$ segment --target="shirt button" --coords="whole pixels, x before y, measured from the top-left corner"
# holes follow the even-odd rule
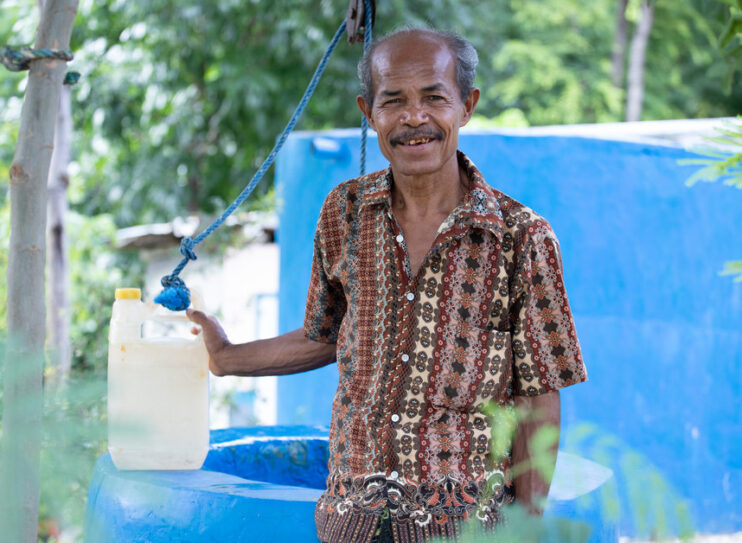
[[[400,234],[396,236],[396,240],[398,243],[402,243],[404,239],[403,235],[401,234]]]
[[[400,416],[397,414],[393,414],[391,417],[392,422],[398,422],[400,420]]]
[[[411,293],[407,293],[406,297],[409,301],[413,301],[415,297],[414,293],[410,292]]]
[[[397,480],[399,476],[398,472],[396,471],[392,471],[390,474],[390,478],[394,480]]]
[[[401,356],[401,360],[404,362],[408,362],[410,357],[409,356],[408,354],[404,354]]]

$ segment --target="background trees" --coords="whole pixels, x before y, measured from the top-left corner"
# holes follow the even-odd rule
[[[165,220],[184,213],[213,212],[235,196],[263,158],[295,106],[317,62],[344,13],[345,0],[322,0],[310,9],[289,1],[219,2],[154,0],[148,4],[83,0],[72,39],[76,68],[85,75],[73,93],[74,142],[70,194],[71,210],[87,215],[110,214],[118,226]],[[377,35],[404,23],[432,23],[461,32],[472,40],[482,56],[477,84],[484,90],[477,114],[490,119],[515,108],[529,125],[615,121],[626,117],[628,48],[640,22],[644,0],[598,0],[593,2],[544,0],[443,1],[389,0],[378,3]],[[742,91],[737,84],[725,95],[727,64],[715,44],[727,19],[726,6],[719,0],[660,1],[652,2],[654,20],[646,45],[642,119],[691,118],[730,115],[740,110]],[[302,122],[301,128],[357,126],[355,66],[361,47],[341,44]],[[21,0],[3,6],[3,21],[15,21],[4,36],[23,37],[24,19],[34,19],[33,2]],[[23,79],[12,74],[1,74],[1,105],[11,105]],[[259,186],[257,198],[268,193],[270,181]],[[625,41],[613,42],[625,27]]]
[[[87,215],[112,212],[117,225],[160,220],[188,212],[214,212],[233,198],[266,154],[294,108],[318,60],[342,17],[344,0],[322,1],[311,9],[302,9],[294,2],[217,2],[156,0],[148,4],[97,2],[82,6],[73,41],[84,76],[75,94],[74,120],[79,132],[75,142],[78,169],[73,176],[73,208]],[[615,121],[626,118],[627,75],[615,86],[611,70],[616,1],[498,0],[487,2],[460,1],[379,1],[377,35],[402,23],[441,22],[471,38],[482,56],[478,84],[484,91],[478,114],[491,119],[512,108],[519,109],[530,125]],[[724,62],[715,44],[725,21],[725,6],[716,0],[692,0],[684,3],[657,1],[645,56],[643,119],[712,117],[733,114],[742,107],[742,92],[737,85],[731,95],[724,95]],[[301,128],[357,126],[355,66],[361,47],[341,44],[302,122]],[[628,2],[625,17],[630,38],[641,20],[641,1]],[[267,192],[270,182],[259,187],[257,197]],[[627,51],[623,63],[632,61]]]

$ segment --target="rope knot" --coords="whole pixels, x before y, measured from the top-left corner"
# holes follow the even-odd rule
[[[180,252],[186,259],[191,260],[197,260],[197,256],[194,250],[195,245],[193,239],[189,237],[184,237],[181,241],[180,248]]]
[[[71,51],[67,50],[49,49],[36,49],[26,46],[15,49],[8,46],[4,46],[0,48],[0,63],[6,67],[10,71],[18,72],[30,69],[31,62],[43,59],[52,59],[61,60],[67,62],[73,60],[74,56]],[[76,84],[80,77],[79,72],[67,72],[63,82],[66,85],[72,85]]]
[[[155,298],[154,302],[164,306],[173,311],[181,311],[187,309],[190,304],[190,292],[182,279],[175,274],[165,276],[160,280],[164,290]]]

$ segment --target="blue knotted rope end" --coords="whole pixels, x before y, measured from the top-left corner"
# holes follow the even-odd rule
[[[182,311],[186,309],[190,306],[190,292],[181,278],[170,276],[164,276],[161,282],[164,289],[153,301],[173,311]]]
[[[154,299],[155,303],[160,304],[169,309],[175,311],[181,311],[187,309],[190,304],[190,297],[189,293],[183,291],[183,290],[172,287],[166,288]]]

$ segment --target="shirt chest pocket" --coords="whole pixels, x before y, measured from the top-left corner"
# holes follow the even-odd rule
[[[429,401],[433,406],[462,411],[472,411],[489,401],[502,402],[510,396],[512,373],[511,333],[474,328],[453,333],[444,338],[438,338],[430,380]]]

